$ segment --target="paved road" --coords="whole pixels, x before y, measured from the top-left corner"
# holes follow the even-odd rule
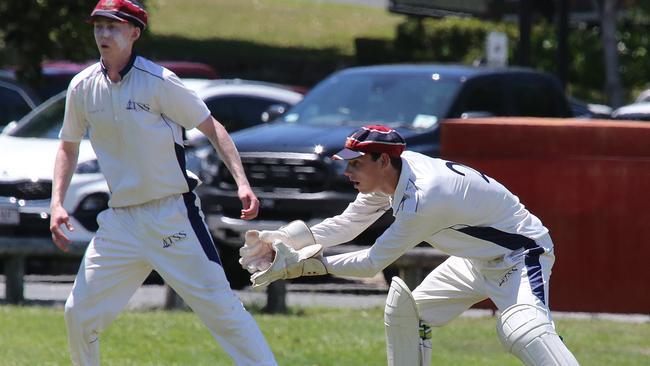
[[[370,283],[304,284],[288,284],[287,305],[291,307],[341,307],[361,309],[368,308],[383,307],[387,290],[385,286],[377,282]],[[71,278],[66,277],[63,282],[55,278],[29,278],[25,284],[25,296],[28,303],[62,306],[72,287]],[[161,309],[164,304],[166,291],[163,285],[146,285],[138,289],[127,305],[126,310],[140,310]],[[650,323],[650,314],[621,314],[566,312],[553,312],[554,318],[559,319],[566,318],[587,320],[592,319],[603,319],[623,322]],[[266,293],[262,291],[247,290],[236,291],[243,303],[247,306],[255,305],[262,308],[266,303]],[[494,316],[492,310],[471,309],[462,315],[469,317]],[[4,298],[5,294],[4,278],[0,277],[0,298]],[[341,290],[349,293],[340,293]]]
[[[294,307],[309,307],[314,306],[333,307],[368,308],[383,306],[386,294],[380,289],[374,289],[367,286],[360,287],[352,285],[342,287],[348,291],[365,292],[365,295],[357,295],[334,293],[331,285],[288,285],[287,305]],[[28,303],[62,306],[71,290],[72,282],[35,281],[26,281],[24,295]],[[158,309],[163,307],[166,293],[166,288],[162,285],[146,285],[139,288],[129,302],[126,308],[130,310],[139,310]],[[236,292],[245,305],[257,305],[264,306],[266,302],[266,292],[248,289]],[[5,286],[4,281],[0,279],[0,299],[5,297]],[[312,290],[319,287],[323,292],[316,292]]]

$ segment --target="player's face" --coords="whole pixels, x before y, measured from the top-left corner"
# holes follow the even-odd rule
[[[347,166],[343,174],[350,179],[356,189],[361,193],[379,192],[382,181],[382,159],[373,160],[369,153],[358,158],[352,159],[348,161]]]
[[[96,43],[102,57],[107,58],[124,55],[130,55],[133,44],[139,36],[139,29],[135,26],[129,23],[121,22],[105,18],[98,17],[93,23],[94,27],[94,34]]]

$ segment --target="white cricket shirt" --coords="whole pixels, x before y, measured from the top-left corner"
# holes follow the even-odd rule
[[[134,55],[127,66],[121,72],[122,80],[115,83],[109,79],[101,62],[88,67],[73,78],[67,91],[65,115],[59,138],[66,141],[80,141],[87,132],[111,192],[110,207],[120,207],[136,205],[176,194],[186,193],[197,185],[196,178],[189,178],[186,171],[183,144],[183,129],[194,128],[208,117],[210,112],[203,101],[191,90],[185,87],[174,73],[144,58]]]
[[[358,195],[342,214],[325,220],[311,228],[317,243],[326,247],[339,244],[352,240],[392,207],[395,221],[376,241],[369,249],[329,257],[325,259],[328,270],[334,274],[356,276],[372,276],[387,266],[408,250],[421,242],[427,242],[447,254],[470,259],[481,269],[506,268],[529,252],[550,251],[552,247],[551,240],[534,242],[548,232],[539,219],[526,210],[517,197],[494,179],[464,165],[430,157],[406,150],[402,155],[402,169],[394,196],[375,193]]]

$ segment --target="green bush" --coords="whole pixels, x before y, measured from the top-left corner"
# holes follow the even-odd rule
[[[516,65],[518,37],[518,29],[515,23],[497,23],[473,19],[449,17],[442,19],[425,18],[409,18],[402,23],[398,27],[391,58],[403,62],[437,62],[471,64],[483,58],[485,53],[485,37],[491,31],[500,31],[507,34],[509,45],[509,65]],[[569,66],[569,81],[567,90],[572,95],[592,101],[604,101],[605,70],[603,59],[603,48],[598,25],[581,24],[570,30],[568,42]],[[650,70],[647,66],[647,57],[650,46],[650,37],[647,32],[639,30],[648,28],[636,22],[629,21],[620,23],[618,27],[620,73],[623,86],[628,92],[627,99],[631,101],[638,91],[648,86],[650,78]],[[557,68],[557,33],[555,24],[542,21],[533,26],[531,32],[531,67],[540,70],[556,74]]]
[[[505,24],[500,24],[466,18],[449,17],[442,19],[424,18],[426,19],[410,18],[398,26],[394,47],[399,61],[426,62],[442,62],[470,64],[484,56],[485,42],[486,35],[491,31],[498,31],[505,32],[508,36],[510,45],[515,44],[516,28]]]

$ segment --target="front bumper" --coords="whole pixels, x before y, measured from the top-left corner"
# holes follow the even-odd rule
[[[243,245],[245,232],[249,230],[274,230],[294,220],[302,220],[309,225],[319,223],[324,219],[341,213],[354,198],[355,193],[327,192],[309,193],[293,192],[265,192],[254,188],[260,203],[259,216],[253,220],[243,220],[239,218],[242,206],[236,192],[223,190],[207,185],[202,185],[197,188],[196,192],[200,197],[206,223],[214,238],[226,245],[238,247]]]
[[[290,221],[276,220],[246,220],[227,217],[223,215],[215,214],[206,216],[206,223],[213,236],[222,243],[230,246],[239,247],[243,245],[246,231],[251,230],[275,230],[286,224]],[[323,219],[313,219],[306,222],[309,227],[320,222]]]

